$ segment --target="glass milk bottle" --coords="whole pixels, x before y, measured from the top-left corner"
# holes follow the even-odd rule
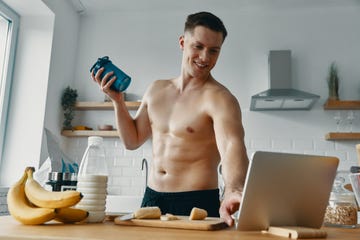
[[[98,222],[102,222],[105,218],[105,210],[107,190],[107,186],[108,174],[105,151],[103,145],[103,138],[96,136],[92,136],[88,138],[88,145],[84,153],[80,166],[78,175],[77,190],[83,194],[83,198],[75,207],[89,211],[87,222],[93,223]]]

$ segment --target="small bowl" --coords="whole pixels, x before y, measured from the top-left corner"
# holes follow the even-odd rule
[[[109,131],[109,130],[113,130],[114,129],[112,125],[98,125],[98,130]]]

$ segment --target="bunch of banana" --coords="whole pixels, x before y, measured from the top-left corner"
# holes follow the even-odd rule
[[[33,177],[34,167],[27,167],[23,175],[9,190],[7,197],[7,201],[9,212],[15,219],[24,224],[36,225],[37,224],[42,224],[53,219],[65,223],[73,223],[82,221],[86,219],[88,215],[88,212],[81,209],[69,208],[78,203],[82,197],[81,193],[76,191],[52,192],[45,190]]]
[[[26,171],[21,179],[12,186],[9,190],[7,197],[8,208],[11,215],[17,220],[24,224],[41,224],[50,220],[54,218],[56,214],[55,209],[34,207],[28,200],[25,195],[25,185],[27,178]]]

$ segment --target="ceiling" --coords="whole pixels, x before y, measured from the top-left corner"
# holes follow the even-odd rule
[[[139,11],[158,10],[162,11],[178,9],[191,12],[196,5],[199,8],[224,9],[236,7],[249,8],[262,8],[262,7],[279,9],[290,8],[305,8],[349,6],[360,6],[360,0],[221,0],[168,0],[68,0],[73,6],[76,11],[82,14],[90,14],[100,12],[114,12]],[[18,11],[20,15],[45,15],[49,13],[48,9],[46,7],[42,2],[43,0],[2,0],[6,3]],[[45,1],[58,1],[56,0],[45,0]]]
[[[91,13],[111,11],[125,11],[157,9],[165,10],[168,9],[183,9],[189,6],[204,6],[204,8],[211,6],[211,8],[222,8],[230,7],[234,5],[244,7],[254,7],[259,8],[263,7],[284,8],[320,7],[332,7],[351,5],[349,6],[360,5],[360,0],[222,0],[224,1],[216,0],[180,0],[182,1],[174,0],[70,0],[73,4],[76,10],[81,13]]]

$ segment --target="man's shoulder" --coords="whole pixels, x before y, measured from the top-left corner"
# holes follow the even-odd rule
[[[234,97],[230,90],[220,83],[216,81],[213,81],[207,85],[205,92],[208,94],[213,96],[210,97],[230,98],[232,98]]]
[[[233,95],[231,91],[219,82],[215,81],[214,83],[210,84],[205,92],[205,98],[209,100],[208,101],[212,103],[211,106],[215,108],[230,106],[238,106],[239,104],[237,98]]]
[[[172,86],[173,84],[173,79],[159,79],[161,80],[156,80],[151,83],[149,87],[149,89],[154,90],[163,89],[161,88]]]
[[[173,87],[174,86],[173,81],[172,79],[162,79],[160,80],[156,80],[151,83],[148,87],[145,94],[144,101],[147,100],[154,98],[155,96],[159,96],[159,94],[166,92],[165,90]]]

